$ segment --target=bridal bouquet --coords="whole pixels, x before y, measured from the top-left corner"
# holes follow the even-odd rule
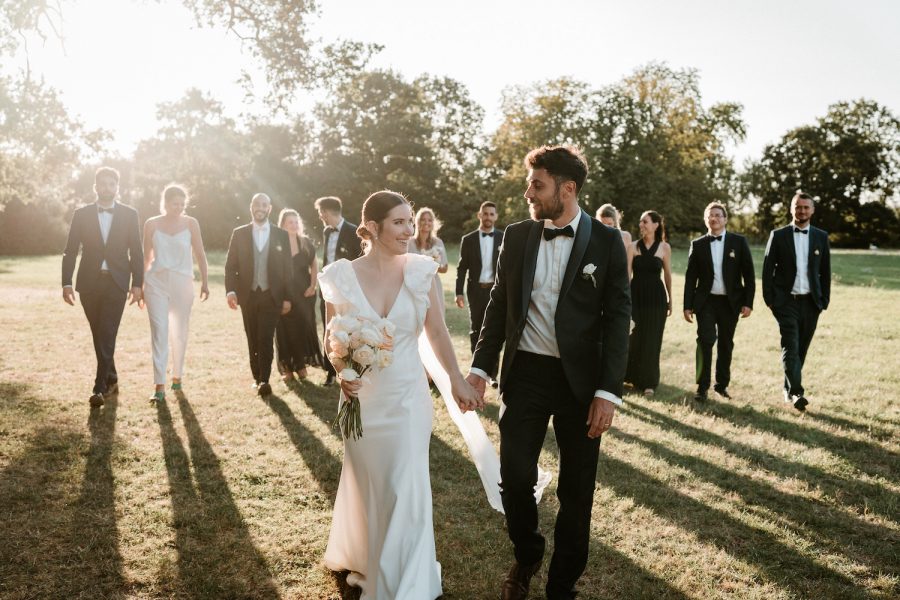
[[[371,319],[357,315],[336,315],[329,323],[329,359],[343,380],[352,381],[360,379],[370,371],[376,371],[390,366],[393,361],[393,336],[396,326],[387,319]],[[340,407],[336,423],[345,438],[359,439],[363,435],[359,397],[349,395]]]

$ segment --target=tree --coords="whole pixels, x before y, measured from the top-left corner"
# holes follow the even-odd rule
[[[786,133],[779,142],[765,147],[761,160],[751,163],[743,179],[747,197],[757,208],[755,225],[762,233],[789,220],[789,201],[798,189],[818,197],[814,221],[831,233],[832,242],[837,245],[860,246],[897,244],[900,240],[900,220],[890,203],[897,203],[897,194],[900,187],[900,121],[889,109],[872,101],[858,100],[853,102],[839,102],[829,107],[827,114],[812,125],[801,126]]]

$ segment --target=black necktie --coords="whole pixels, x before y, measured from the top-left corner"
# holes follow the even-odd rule
[[[723,235],[716,236],[710,235],[709,236],[710,240],[713,241],[720,241],[723,239]]]
[[[326,238],[331,234],[337,231],[336,228],[330,226],[326,226],[323,231],[324,235]]]
[[[491,232],[481,232],[481,237],[492,237],[494,236],[494,232],[493,231]]]
[[[114,213],[114,207],[109,208],[105,208],[101,207],[98,204],[98,214],[107,213]]]
[[[795,227],[794,229],[794,233],[808,234],[809,229],[802,229]]]
[[[573,228],[569,224],[565,227],[561,228],[543,228],[543,235],[544,239],[549,241],[552,240],[558,236],[574,237],[574,232]]]

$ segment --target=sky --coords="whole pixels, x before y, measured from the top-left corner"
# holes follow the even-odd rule
[[[753,1],[669,0],[595,1],[457,0],[453,3],[428,0],[319,0],[320,13],[311,26],[311,34],[328,42],[339,38],[379,43],[385,47],[372,65],[392,68],[410,79],[422,73],[451,77],[466,84],[475,100],[485,108],[488,132],[500,122],[500,94],[505,87],[568,76],[598,87],[614,83],[650,61],[663,61],[673,68],[697,68],[704,104],[727,101],[743,104],[748,139],[731,150],[738,161],[759,156],[763,148],[793,127],[814,122],[834,102],[864,97],[879,102],[900,116],[900,2],[889,0],[757,0]],[[198,28],[187,10],[175,0],[69,0],[63,3],[65,42],[30,40],[28,58],[32,72],[60,90],[65,105],[91,127],[101,127],[114,133],[113,147],[127,156],[140,140],[154,135],[156,104],[176,100],[190,87],[198,87],[224,103],[231,114],[266,111],[261,104],[244,104],[244,90],[236,83],[242,68],[254,67],[253,59],[243,51],[238,40],[224,31]],[[302,94],[296,105],[308,109],[313,101]]]

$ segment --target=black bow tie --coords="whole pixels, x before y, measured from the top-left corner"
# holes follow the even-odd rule
[[[114,213],[114,207],[108,208],[104,208],[98,205],[98,212],[99,214],[106,213]]]
[[[565,227],[561,228],[543,228],[543,235],[544,239],[549,241],[552,240],[558,236],[574,237],[574,232],[573,228],[569,224]]]
[[[722,241],[724,235],[714,236],[710,234],[708,237],[709,237],[711,241]]]
[[[794,233],[808,234],[809,230],[807,229],[802,229],[795,227],[794,229]]]
[[[481,237],[492,237],[494,236],[494,232],[493,231],[491,232],[481,232]]]
[[[323,232],[326,237],[332,233],[336,232],[338,230],[335,228],[330,226],[326,226],[323,231]]]

